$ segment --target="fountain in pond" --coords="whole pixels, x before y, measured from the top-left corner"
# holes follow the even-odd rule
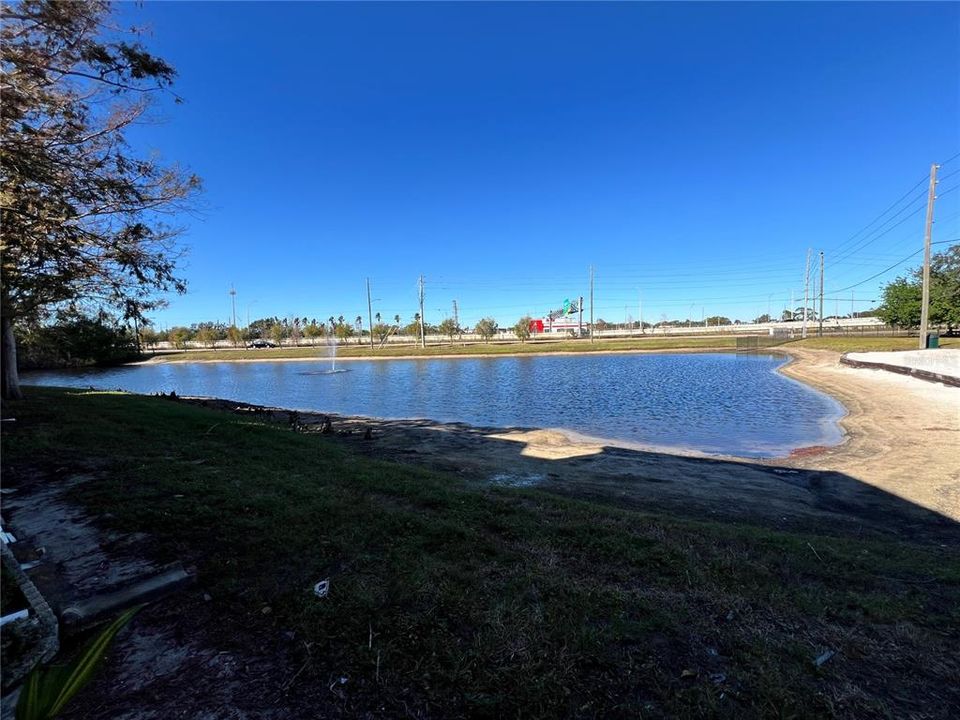
[[[338,341],[333,333],[327,335],[325,340],[326,354],[330,361],[330,367],[328,370],[304,372],[299,374],[310,375],[325,375],[349,372],[349,369],[342,368],[338,369],[336,366],[336,356]]]

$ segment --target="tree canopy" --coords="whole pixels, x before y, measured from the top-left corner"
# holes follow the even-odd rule
[[[942,252],[934,254],[931,258],[929,322],[934,326],[946,326],[949,333],[960,326],[960,244],[956,244]],[[921,319],[922,285],[922,268],[916,268],[906,277],[900,277],[884,287],[882,304],[876,314],[886,323],[897,326],[911,328],[919,326]]]
[[[3,214],[0,304],[3,320],[3,396],[19,397],[13,322],[37,317],[62,304],[79,302],[115,306],[126,319],[142,319],[143,312],[158,305],[157,291],[183,292],[186,287],[175,271],[179,253],[173,241],[179,231],[166,221],[199,190],[200,180],[175,165],[166,166],[154,155],[138,157],[124,139],[125,130],[145,116],[154,94],[169,90],[176,71],[141,45],[137,31],[122,32],[108,25],[110,5],[102,0],[57,3],[52,0],[25,0],[0,4],[0,68],[0,131],[2,135],[0,193]]]

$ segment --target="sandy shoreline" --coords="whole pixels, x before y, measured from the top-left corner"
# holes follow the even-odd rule
[[[838,352],[793,349],[786,353],[793,359],[779,371],[835,397],[849,412],[840,422],[846,439],[834,447],[807,449],[784,459],[764,460],[709,456],[693,451],[619,443],[554,429],[490,428],[425,420],[388,420],[262,408],[227,400],[201,400],[197,402],[242,412],[268,413],[282,420],[293,419],[307,432],[318,432],[324,417],[333,418],[333,435],[369,456],[450,471],[468,479],[518,486],[534,486],[579,497],[651,508],[660,507],[734,519],[764,519],[778,525],[813,524],[826,530],[854,527],[882,533],[891,532],[919,539],[960,538],[960,455],[954,450],[960,440],[960,388],[948,388],[905,376],[841,366]]]
[[[790,351],[794,359],[780,371],[831,395],[849,410],[840,423],[846,434],[845,442],[814,455],[790,459],[786,463],[796,467],[843,472],[884,491],[960,521],[960,388],[950,387],[880,370],[858,369],[840,365],[838,353],[803,349]]]

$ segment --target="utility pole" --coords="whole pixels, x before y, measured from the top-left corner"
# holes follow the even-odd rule
[[[235,301],[236,291],[232,284],[229,293],[231,295],[232,303],[232,313],[233,323],[232,323],[235,328],[236,324],[236,316]]]
[[[809,291],[809,278],[810,256],[811,250],[808,248],[806,261],[804,295],[803,320],[801,337],[806,340],[807,334],[808,307]]]
[[[424,279],[422,273],[419,278],[419,296],[420,318],[420,342],[421,348],[425,348],[425,335],[424,326],[425,322],[424,315]]]
[[[822,338],[823,332],[823,313],[824,291],[824,252],[820,251],[819,255],[820,267],[819,294],[819,321],[818,336]]]
[[[638,312],[639,320],[640,334],[643,335],[644,333],[644,328],[642,310],[642,293],[638,293]]]
[[[453,314],[456,328],[459,332],[460,325],[459,327],[459,322],[458,307],[457,300],[454,299],[452,302],[453,306]]]
[[[926,349],[927,341],[929,318],[930,263],[933,215],[936,196],[937,174],[938,166],[935,162],[931,166],[924,239],[924,259],[922,283],[921,319],[919,349]]]
[[[594,274],[593,267],[591,264],[590,269],[590,338],[592,344],[594,341]]]
[[[579,296],[578,315],[578,337],[582,337],[583,313],[583,305],[584,303],[583,296]]]
[[[372,310],[371,289],[369,277],[366,280],[366,284],[368,303],[368,324],[370,339],[370,343],[371,351],[374,347],[373,329],[372,316]]]

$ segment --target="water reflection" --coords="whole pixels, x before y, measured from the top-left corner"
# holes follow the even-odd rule
[[[393,418],[413,417],[494,426],[558,427],[593,436],[657,446],[669,446],[752,457],[781,456],[800,446],[837,443],[841,436],[837,422],[844,410],[834,400],[774,371],[785,361],[772,355],[696,354],[585,355],[343,362],[351,373],[315,374],[330,367],[327,360],[289,362],[156,364],[111,369],[28,374],[24,379],[28,383],[129,390],[146,393],[175,390],[178,394],[215,396],[290,408]]]

